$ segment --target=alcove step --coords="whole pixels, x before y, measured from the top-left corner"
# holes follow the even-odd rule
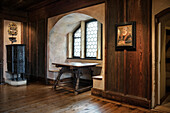
[[[56,70],[49,70],[49,72],[59,72],[61,68],[57,68]]]
[[[99,75],[91,77],[96,80],[102,80],[103,76],[102,75]]]

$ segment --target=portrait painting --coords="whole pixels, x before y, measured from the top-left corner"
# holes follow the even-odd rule
[[[116,41],[115,39],[116,50],[120,50],[127,49],[134,50],[135,48],[135,41],[136,41],[135,37],[136,39],[135,34],[135,22],[130,22],[126,23],[118,24],[116,26],[116,39],[115,37]]]

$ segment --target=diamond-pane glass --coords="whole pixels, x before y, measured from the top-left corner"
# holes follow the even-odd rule
[[[94,21],[87,23],[86,34],[86,57],[96,57],[97,47],[97,32],[98,28],[97,25],[97,21]]]
[[[74,57],[80,57],[80,50],[81,46],[80,48],[81,44],[81,29],[79,28],[74,34]]]

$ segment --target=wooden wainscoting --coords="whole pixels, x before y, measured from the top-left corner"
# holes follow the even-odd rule
[[[125,103],[133,105],[142,106],[140,107],[150,108],[151,106],[151,101],[146,99],[146,98],[139,97],[131,95],[124,95],[124,94],[111,91],[105,91],[98,89],[92,88],[91,93],[93,95],[106,98],[109,99],[114,100]]]

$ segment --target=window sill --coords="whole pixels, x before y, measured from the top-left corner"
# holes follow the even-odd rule
[[[89,63],[98,63],[100,64],[95,67],[102,67],[103,61],[100,59],[88,59],[74,58],[67,58],[66,62],[76,62]]]
[[[98,61],[102,61],[102,59],[89,58],[66,58],[69,60],[73,59],[77,60],[75,59],[80,60],[89,60]]]

